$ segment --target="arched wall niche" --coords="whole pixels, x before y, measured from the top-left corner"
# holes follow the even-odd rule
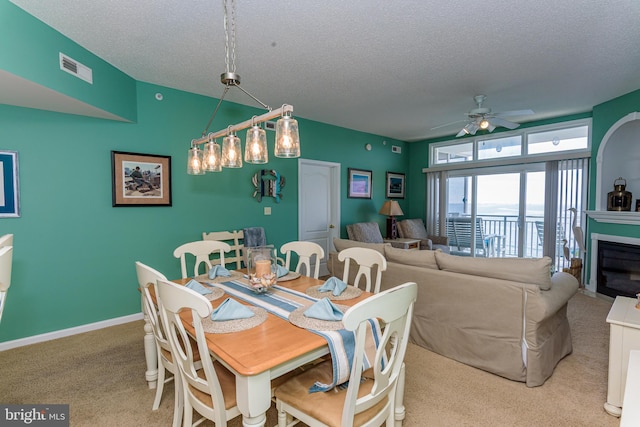
[[[617,121],[607,132],[603,138],[599,148],[596,160],[596,211],[607,211],[607,194],[614,189],[614,181],[620,177],[626,180],[626,190],[631,192],[634,198],[631,211],[635,210],[635,199],[640,198],[640,112],[633,112]]]

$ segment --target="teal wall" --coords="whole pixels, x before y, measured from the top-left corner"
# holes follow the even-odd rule
[[[136,81],[105,64],[94,69],[95,90],[89,94],[76,90],[75,84],[84,83],[61,71],[57,67],[57,53],[60,49],[79,62],[101,61],[4,0],[0,2],[0,69],[111,112],[135,119],[130,122],[107,120],[0,104],[0,149],[18,151],[21,217],[0,219],[0,234],[15,234],[12,282],[0,327],[0,343],[141,312],[134,262],[138,260],[156,268],[169,277],[179,277],[179,261],[172,256],[173,249],[184,242],[201,239],[202,231],[234,230],[249,226],[265,226],[269,241],[277,246],[297,238],[297,209],[298,159],[278,159],[273,156],[273,132],[268,132],[270,162],[266,165],[246,165],[240,169],[224,169],[222,173],[192,176],[186,174],[186,157],[191,139],[199,137],[217,103],[216,99]],[[329,125],[297,117],[299,122],[302,158],[334,162],[342,164],[341,189],[341,234],[345,235],[345,224],[362,221],[376,221],[384,228],[385,217],[376,214],[385,199],[385,171],[408,173],[408,143]],[[173,206],[169,207],[112,207],[111,150],[171,156]],[[261,203],[252,197],[251,176],[264,167],[278,170],[287,180],[281,203],[265,197]],[[373,199],[347,199],[347,171],[349,167],[373,170]],[[225,102],[211,128],[217,130],[265,111]],[[21,50],[40,44],[50,53],[55,52],[55,65],[47,65],[51,71],[31,74],[29,70],[42,66],[41,55],[23,55],[7,60],[6,49]],[[16,40],[21,49],[9,47],[5,25],[11,25],[11,40]],[[391,145],[402,146],[402,154],[391,153]],[[272,216],[263,216],[264,206],[272,206]],[[405,198],[399,201],[403,209],[409,209]],[[164,99],[158,102],[154,95],[160,91]],[[62,74],[60,82],[49,74]],[[374,147],[370,152],[364,148],[368,142]]]
[[[120,117],[124,120],[135,121],[137,108],[136,103],[135,80],[123,73],[100,58],[84,49],[76,43],[49,27],[6,0],[0,0],[0,70],[7,72]],[[59,52],[93,70],[93,83],[91,84],[59,69]]]

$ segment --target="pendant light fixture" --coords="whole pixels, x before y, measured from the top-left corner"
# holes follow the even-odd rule
[[[281,108],[274,110],[240,86],[240,75],[235,72],[235,0],[223,0],[224,10],[225,54],[225,72],[221,74],[220,79],[225,88],[200,139],[192,140],[188,155],[187,174],[200,175],[206,172],[218,172],[225,168],[242,168],[242,153],[241,142],[236,132],[248,128],[244,156],[245,162],[255,164],[263,164],[268,162],[267,136],[265,130],[260,127],[261,123],[277,118],[274,153],[276,157],[287,158],[295,158],[300,157],[300,142],[297,122],[292,116],[293,109],[291,105],[284,104]],[[262,106],[267,112],[263,114],[213,133],[207,133],[228,91],[233,87],[237,88]],[[221,149],[214,139],[224,137]],[[204,152],[198,146],[204,143]]]

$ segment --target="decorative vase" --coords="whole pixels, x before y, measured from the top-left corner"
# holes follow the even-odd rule
[[[271,245],[264,246],[252,247],[246,248],[247,258],[247,270],[249,278],[249,282],[253,290],[258,293],[263,293],[268,291],[271,287],[277,283],[277,276],[275,268],[277,256],[275,247]]]

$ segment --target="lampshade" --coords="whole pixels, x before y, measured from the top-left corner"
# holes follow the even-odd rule
[[[400,216],[404,215],[397,201],[393,200],[386,200],[383,205],[379,212],[379,214],[387,216]]]
[[[265,130],[256,125],[254,125],[247,130],[246,142],[244,158],[245,162],[256,164],[263,164],[268,162],[268,154],[266,136]]]
[[[191,175],[201,175],[205,173],[203,165],[202,151],[196,145],[189,149],[188,156],[188,160],[187,173]]]
[[[223,138],[222,151],[222,167],[231,168],[238,168],[242,167],[242,158],[241,143],[240,139],[236,135],[232,133]]]
[[[221,159],[221,146],[211,139],[204,147],[203,166],[204,171],[209,172],[219,172],[222,170]]]
[[[293,119],[289,113],[285,113],[276,123],[276,132],[275,155],[276,157],[287,158],[293,158],[300,157],[300,144],[297,120]]]

